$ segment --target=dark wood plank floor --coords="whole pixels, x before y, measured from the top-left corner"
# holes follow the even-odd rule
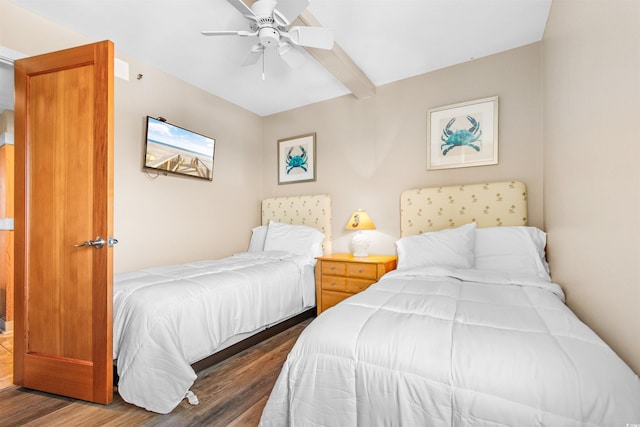
[[[261,343],[199,373],[192,390],[197,395],[200,402],[197,406],[190,405],[185,399],[172,413],[165,415],[156,414],[126,403],[116,394],[113,402],[108,406],[99,405],[30,390],[14,386],[0,391],[0,426],[205,426],[257,426],[268,397],[287,355],[301,332],[312,321],[309,319]]]

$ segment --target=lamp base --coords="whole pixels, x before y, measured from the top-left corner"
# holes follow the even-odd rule
[[[363,231],[359,231],[354,234],[352,238],[352,242],[353,256],[356,257],[364,257],[368,256],[368,249],[370,244],[367,237]]]

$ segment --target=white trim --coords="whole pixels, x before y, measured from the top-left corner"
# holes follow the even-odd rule
[[[4,145],[14,145],[14,137],[13,133],[5,132],[1,134],[0,135],[0,148]]]
[[[13,326],[14,322],[12,321],[7,321],[3,318],[0,317],[0,332],[3,333],[12,333],[14,330]]]
[[[27,55],[9,48],[0,45],[0,61],[8,64],[9,65],[13,66],[13,62],[18,59],[26,58]]]
[[[115,77],[122,79],[126,81],[129,81],[129,63],[117,58],[114,58],[114,73]]]
[[[14,230],[14,219],[12,218],[0,218],[0,231],[9,231]]]

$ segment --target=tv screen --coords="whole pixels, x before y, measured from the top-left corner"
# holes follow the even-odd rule
[[[215,140],[211,138],[169,123],[161,118],[154,118],[147,116],[146,127],[146,138],[144,168],[170,173],[205,179],[212,181]]]

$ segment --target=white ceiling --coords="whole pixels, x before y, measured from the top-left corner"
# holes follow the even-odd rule
[[[301,68],[291,69],[273,52],[265,57],[266,79],[262,81],[262,62],[244,67],[240,65],[255,39],[233,36],[205,37],[200,34],[201,30],[245,30],[247,21],[225,0],[10,0],[15,4],[96,40],[111,39],[117,51],[133,57],[255,113],[264,116],[347,94],[349,90],[306,52],[307,60]],[[528,44],[541,40],[552,0],[310,0],[308,11],[325,27],[334,29],[336,43],[342,48],[375,86],[381,85]]]

